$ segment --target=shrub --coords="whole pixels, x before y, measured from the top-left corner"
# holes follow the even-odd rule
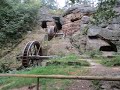
[[[120,56],[116,56],[115,58],[109,59],[105,59],[101,61],[101,65],[102,64],[106,66],[120,66]]]
[[[9,63],[1,63],[0,66],[0,73],[5,73],[10,71],[11,70],[10,67],[11,63],[7,64]]]
[[[93,58],[97,55],[102,55],[102,53],[98,50],[93,50],[85,53],[87,54],[92,58]]]

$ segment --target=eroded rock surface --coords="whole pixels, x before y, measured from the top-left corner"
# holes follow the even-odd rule
[[[67,10],[66,11],[63,16],[64,16],[64,20],[63,31],[66,35],[67,36],[71,36],[71,42],[77,49],[78,47],[78,51],[84,53],[82,52],[93,50],[98,50],[110,52],[112,51],[115,52],[119,52],[120,50],[120,18],[120,6],[119,1],[114,9],[117,13],[118,17],[113,18],[109,23],[104,23],[97,25],[99,26],[95,26],[91,24],[90,23],[90,17],[95,11],[96,10],[92,7],[80,5],[75,5]]]

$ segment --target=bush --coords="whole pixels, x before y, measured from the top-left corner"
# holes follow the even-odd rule
[[[10,71],[11,70],[10,67],[11,63],[0,63],[0,73],[6,73]]]
[[[85,53],[87,54],[92,58],[93,58],[97,55],[103,55],[101,54],[103,53],[98,50],[93,50]]]
[[[115,58],[111,59],[105,59],[101,61],[101,65],[102,64],[106,66],[120,66],[120,56],[116,56]]]

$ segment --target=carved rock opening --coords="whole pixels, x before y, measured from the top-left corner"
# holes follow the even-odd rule
[[[90,39],[98,39],[98,36],[89,36]]]
[[[116,45],[112,45],[108,46],[102,46],[100,47],[100,51],[110,51],[117,52],[117,50]]]
[[[43,28],[47,28],[47,22],[46,21],[42,21],[41,27]]]
[[[56,27],[59,31],[60,30],[62,29],[62,25],[60,19],[60,17],[53,17],[54,21],[55,20]]]

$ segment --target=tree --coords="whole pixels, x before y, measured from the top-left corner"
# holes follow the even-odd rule
[[[41,0],[42,5],[44,5],[50,8],[51,9],[57,9],[57,2],[54,0]]]
[[[37,16],[38,8],[37,4],[31,3],[29,3],[34,0],[29,0],[31,1],[27,3],[22,3],[18,0],[0,0],[0,48],[3,47],[7,46],[7,44],[11,44],[9,46],[11,45],[12,48],[13,44],[17,43],[19,41],[17,40],[23,37],[21,36],[29,30],[32,30],[32,25],[35,25],[36,18]]]
[[[66,6],[70,6],[77,3],[85,5],[91,5],[91,2],[93,2],[93,0],[66,0]]]
[[[95,19],[94,24],[98,24],[96,25],[103,23],[104,22],[105,23],[109,23],[115,16],[116,18],[116,13],[113,9],[117,2],[117,0],[99,0],[98,8],[96,12],[93,17]]]

